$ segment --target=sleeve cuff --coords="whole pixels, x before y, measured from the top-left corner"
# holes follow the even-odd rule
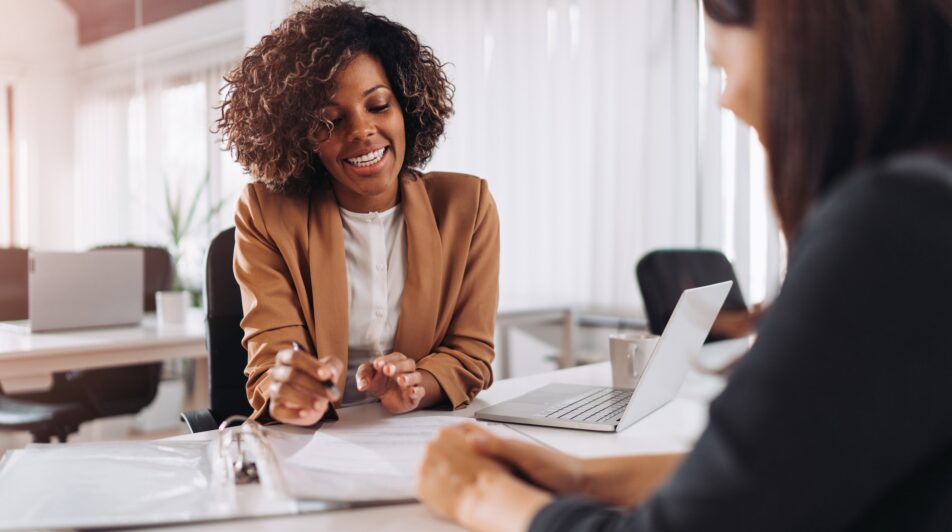
[[[457,361],[450,356],[450,363],[445,363],[439,359],[444,355],[437,353],[421,359],[417,364],[417,368],[428,372],[435,378],[445,394],[450,405],[454,410],[468,405],[477,394],[481,391],[482,387],[477,383],[471,382],[467,383],[465,378],[461,379]]]

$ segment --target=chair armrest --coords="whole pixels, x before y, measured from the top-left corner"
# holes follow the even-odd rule
[[[195,433],[213,430],[217,430],[219,425],[209,409],[196,409],[180,413],[180,418],[187,426],[190,433]]]

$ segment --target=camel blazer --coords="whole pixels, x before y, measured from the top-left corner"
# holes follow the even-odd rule
[[[499,247],[499,226],[496,208],[485,181],[467,174],[435,173],[401,175],[399,185],[406,226],[407,270],[394,347],[436,378],[454,409],[465,405],[492,382],[493,339],[498,297]],[[271,369],[277,352],[296,340],[317,356],[337,356],[346,366],[348,354],[348,284],[345,261],[343,228],[335,195],[329,185],[318,186],[309,196],[273,193],[260,183],[247,184],[237,204],[234,273],[242,291],[244,344],[248,352],[247,394],[256,418],[266,411]],[[336,386],[344,390],[346,371]]]

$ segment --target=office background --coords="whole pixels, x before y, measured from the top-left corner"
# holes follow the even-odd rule
[[[778,288],[785,252],[769,210],[764,175],[765,161],[754,133],[716,106],[722,76],[708,65],[703,49],[703,30],[696,0],[367,0],[367,8],[406,24],[435,50],[456,86],[456,113],[428,168],[472,173],[487,179],[498,205],[501,224],[501,310],[563,305],[598,308],[621,315],[638,314],[641,302],[633,272],[638,257],[658,247],[709,247],[723,250],[732,261],[748,302],[768,300]],[[210,237],[231,224],[233,202],[247,178],[211,132],[224,75],[259,38],[302,2],[287,0],[0,0],[0,247],[83,250],[99,245],[130,242],[170,247],[186,288],[200,289],[203,267],[202,257]],[[193,202],[197,207],[189,225],[172,234],[172,220],[187,218]]]

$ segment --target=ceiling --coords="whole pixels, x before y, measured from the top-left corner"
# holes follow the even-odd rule
[[[77,16],[79,45],[86,45],[134,29],[135,21],[136,0],[62,0]],[[140,0],[142,5],[142,25],[148,25],[222,0]]]

